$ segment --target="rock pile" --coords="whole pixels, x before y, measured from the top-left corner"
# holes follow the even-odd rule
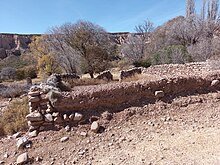
[[[82,114],[73,111],[71,112],[59,112],[59,110],[53,107],[53,102],[54,102],[58,101],[59,97],[63,97],[61,93],[58,89],[51,87],[47,85],[42,85],[37,87],[35,86],[31,88],[28,94],[29,102],[29,112],[30,112],[26,117],[29,127],[29,131],[32,132],[31,136],[36,136],[36,131],[41,131],[48,127],[53,128],[56,124],[58,125],[62,125],[66,124],[77,123],[82,120],[83,116]]]

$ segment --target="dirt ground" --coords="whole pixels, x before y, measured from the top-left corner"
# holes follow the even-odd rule
[[[131,165],[136,164],[157,165],[177,165],[181,164],[204,165],[220,164],[220,92],[213,93],[203,94],[183,97],[179,97],[169,101],[169,103],[159,101],[154,104],[145,105],[138,107],[131,107],[117,113],[113,114],[113,118],[110,121],[102,118],[99,121],[103,128],[103,132],[96,134],[90,131],[90,125],[81,125],[77,127],[73,127],[71,131],[67,132],[63,129],[56,131],[41,132],[36,138],[30,138],[34,145],[29,149],[17,151],[16,146],[16,139],[10,138],[2,138],[0,141],[0,160],[5,162],[5,164],[15,163],[18,155],[26,151],[32,159],[32,164],[51,164],[64,165],[73,164],[86,165],[90,164],[97,165]],[[60,139],[65,136],[69,137],[69,140],[65,142],[60,142]],[[43,160],[36,162],[37,157]],[[8,156],[6,159],[6,153]]]

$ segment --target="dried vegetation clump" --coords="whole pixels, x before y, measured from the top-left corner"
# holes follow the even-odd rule
[[[8,107],[6,111],[4,111],[0,117],[0,136],[5,136],[3,135],[11,134],[15,133],[19,131],[26,131],[28,127],[27,125],[26,116],[29,112],[28,111],[28,103],[27,98],[23,98],[23,99],[16,100],[11,103]]]

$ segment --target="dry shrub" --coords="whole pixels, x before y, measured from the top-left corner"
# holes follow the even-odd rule
[[[12,98],[20,96],[23,94],[27,93],[27,92],[29,88],[30,87],[24,84],[11,84],[6,86],[1,86],[0,89],[0,96],[4,98]]]
[[[28,127],[26,119],[26,115],[29,113],[28,108],[28,102],[27,98],[23,98],[25,99],[13,101],[3,113],[1,117],[0,115],[0,136],[5,136],[3,135],[11,134],[15,133],[19,131],[25,131],[29,128]]]

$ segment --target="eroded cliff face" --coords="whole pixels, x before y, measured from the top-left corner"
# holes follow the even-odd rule
[[[17,56],[24,52],[28,49],[30,48],[28,46],[31,42],[31,38],[36,35],[32,34],[28,35],[20,34],[14,34],[0,33],[0,59],[3,59],[11,55],[15,55]]]

